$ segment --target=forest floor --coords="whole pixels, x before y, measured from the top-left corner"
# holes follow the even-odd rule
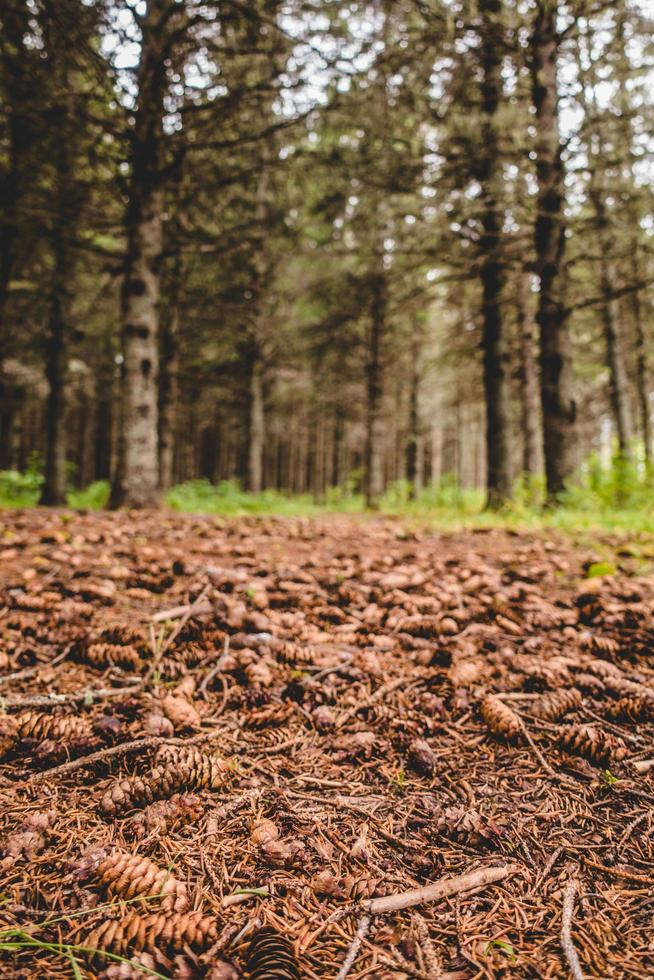
[[[3,513],[0,558],[0,706],[0,977],[22,978],[236,977],[381,978],[566,977],[645,978],[654,976],[652,806],[654,799],[654,574],[645,560],[612,540],[594,549],[553,533],[526,536],[498,530],[440,535],[408,529],[396,520],[344,518],[223,520],[168,514],[56,513],[38,510]],[[268,925],[292,942],[299,974],[281,940],[258,931]],[[103,954],[139,960],[135,968]]]

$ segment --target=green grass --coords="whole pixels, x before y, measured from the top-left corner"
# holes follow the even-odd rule
[[[514,503],[499,511],[484,510],[484,493],[479,490],[460,490],[451,477],[445,477],[437,487],[427,489],[413,500],[407,482],[394,484],[382,498],[378,511],[381,515],[401,518],[410,525],[445,530],[496,528],[519,531],[545,531],[552,529],[574,532],[601,533],[620,533],[631,538],[654,535],[654,481],[643,472],[617,463],[611,468],[602,468],[596,459],[590,459],[557,508],[545,511],[537,502],[542,499],[542,487],[517,482]],[[256,495],[245,492],[235,480],[212,484],[206,480],[195,480],[178,485],[167,494],[165,502],[171,509],[186,513],[211,514],[219,517],[260,516],[315,516],[333,514],[366,514],[363,496],[350,489],[331,488],[320,501],[307,494],[291,494],[268,489]],[[13,471],[0,472],[0,507],[32,507],[38,503],[42,476],[33,468],[24,473]],[[71,490],[68,495],[68,506],[77,509],[98,509],[105,506],[109,496],[109,484],[99,480],[83,490]]]

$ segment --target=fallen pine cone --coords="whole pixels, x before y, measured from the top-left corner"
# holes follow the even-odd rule
[[[100,803],[100,811],[108,816],[125,815],[127,811],[170,797],[175,793],[190,789],[217,788],[225,782],[225,765],[221,760],[192,749],[175,760],[154,768],[147,775],[131,777],[114,782],[104,794]]]
[[[581,704],[582,700],[581,692],[575,688],[569,688],[547,693],[534,702],[531,707],[531,713],[536,717],[543,720],[555,721]]]
[[[132,899],[139,896],[154,898],[161,898],[161,909],[170,912],[183,913],[189,909],[189,900],[185,884],[172,877],[168,871],[160,868],[146,856],[130,854],[126,852],[116,851],[100,861],[95,870],[95,877],[102,882],[110,895],[123,899]]]
[[[0,759],[4,758],[13,749],[17,739],[17,726],[15,718],[9,715],[0,715]]]
[[[193,704],[181,695],[170,694],[162,699],[161,706],[165,715],[170,721],[175,729],[196,728],[200,726],[201,720],[200,714]]]
[[[168,800],[162,800],[154,802],[138,813],[132,818],[131,826],[136,837],[143,837],[154,831],[160,834],[167,834],[173,827],[191,822],[199,818],[204,810],[199,797],[191,794],[176,794]]]
[[[128,962],[114,963],[110,965],[98,975],[98,980],[142,980],[147,975],[146,970],[155,972],[157,969],[157,961],[148,953],[143,953]]]
[[[627,747],[622,740],[611,734],[587,725],[571,725],[562,729],[559,739],[559,743],[564,750],[574,755],[582,756],[595,765],[605,766],[623,759],[628,753]]]
[[[279,837],[279,831],[275,824],[270,819],[262,819],[254,823],[251,832],[251,839],[255,844],[260,845],[272,841],[276,841]]]
[[[510,741],[517,740],[521,733],[521,726],[519,718],[511,708],[495,695],[489,695],[483,701],[480,708],[481,716],[493,733]]]
[[[137,671],[142,667],[143,660],[136,648],[130,645],[116,645],[108,643],[90,644],[83,652],[83,659],[93,666],[100,668],[115,666],[122,667]]]
[[[40,741],[46,739],[66,741],[72,741],[89,737],[92,733],[92,724],[88,718],[76,716],[56,716],[31,711],[27,711],[15,716],[15,722],[18,738],[28,738]]]
[[[197,912],[171,914],[159,913],[142,917],[134,912],[119,920],[106,920],[88,934],[83,943],[94,958],[103,958],[103,952],[125,955],[131,951],[150,951],[183,952],[186,945],[199,953],[215,942],[218,935],[215,919]]]
[[[648,722],[654,720],[654,701],[637,695],[629,697],[625,697],[613,702],[597,704],[593,706],[607,719],[612,721],[636,723],[641,722]]]
[[[300,971],[291,945],[289,941],[270,927],[264,927],[255,933],[250,943],[246,956],[247,969],[250,980],[300,980]]]
[[[448,679],[453,688],[467,687],[471,686],[481,679],[484,673],[484,666],[482,662],[477,660],[473,660],[455,659],[448,670]]]
[[[408,763],[411,769],[421,776],[432,777],[437,768],[438,761],[436,755],[426,740],[422,739],[417,739],[410,744],[408,759]]]

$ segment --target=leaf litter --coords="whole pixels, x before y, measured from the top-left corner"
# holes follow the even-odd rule
[[[3,515],[0,579],[0,975],[28,980],[44,977],[129,978],[402,977],[652,977],[654,946],[651,935],[654,690],[654,577],[636,569],[588,577],[594,556],[565,540],[494,532],[441,535],[407,532],[393,520],[246,519],[231,521],[157,514],[71,514],[34,510]]]

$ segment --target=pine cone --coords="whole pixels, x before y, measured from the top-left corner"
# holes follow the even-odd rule
[[[483,701],[480,708],[480,712],[483,719],[494,734],[501,736],[511,741],[518,739],[521,733],[521,725],[518,717],[508,705],[495,695],[489,695]]]
[[[623,698],[616,701],[602,704],[600,710],[604,717],[612,721],[636,723],[641,722],[649,722],[654,720],[654,701],[636,695]]]
[[[84,659],[90,664],[99,668],[104,668],[112,666],[118,666],[137,671],[141,668],[143,661],[137,649],[130,645],[116,645],[108,643],[90,644],[83,653]]]
[[[203,807],[199,797],[191,794],[181,795],[177,794],[168,800],[156,801],[135,815],[131,823],[131,828],[136,838],[142,838],[153,832],[162,835],[167,833],[174,827],[183,825],[197,820],[203,812]]]
[[[225,763],[194,749],[180,755],[176,760],[154,768],[147,775],[131,777],[114,782],[101,798],[100,809],[107,816],[125,815],[126,811],[153,803],[155,801],[169,798],[175,793],[191,789],[216,788],[222,785],[225,780]]]
[[[124,956],[132,951],[157,951],[164,950],[171,953],[182,952],[187,945],[199,953],[217,941],[217,929],[215,920],[198,912],[171,914],[159,913],[141,917],[134,912],[120,920],[105,920],[86,937],[83,945],[101,958],[104,951]]]
[[[20,738],[30,738],[36,740],[52,739],[67,742],[90,737],[92,733],[92,724],[88,718],[76,716],[56,716],[30,711],[26,711],[16,716],[17,733]]]
[[[372,878],[364,876],[357,878],[351,875],[346,875],[342,880],[342,885],[346,895],[352,900],[357,900],[371,897],[375,895],[380,884],[380,879]]]
[[[15,717],[4,714],[0,716],[0,760],[11,752],[16,742],[18,733],[16,721]]]
[[[175,729],[195,728],[200,726],[201,720],[200,714],[193,704],[183,696],[170,694],[162,699],[161,706],[165,715],[172,723]]]
[[[104,628],[100,633],[98,637],[98,642],[114,645],[131,646],[140,646],[146,642],[146,637],[142,630],[137,628],[125,625],[115,625],[115,626]]]
[[[575,688],[569,688],[545,694],[532,704],[531,713],[536,717],[544,720],[555,721],[581,704],[582,698],[580,691]]]
[[[467,687],[471,686],[481,679],[484,673],[484,666],[482,662],[477,660],[471,660],[455,659],[448,670],[448,678],[452,687],[456,688]]]
[[[300,980],[300,971],[291,945],[289,941],[270,927],[264,927],[255,933],[250,943],[246,956],[247,969],[250,980],[296,980]]]
[[[628,753],[627,748],[622,740],[606,732],[588,725],[571,725],[562,729],[559,740],[561,747],[571,754],[584,757],[594,765],[607,766],[614,762],[622,760]]]
[[[186,912],[190,906],[185,884],[172,877],[167,870],[161,869],[147,857],[117,851],[100,861],[94,876],[103,883],[110,895],[125,899],[131,899],[138,896],[161,897],[161,910],[178,913]]]
[[[576,675],[575,679],[575,683],[579,689],[586,694],[597,695],[603,693],[606,688],[604,682],[593,674],[581,673]]]

